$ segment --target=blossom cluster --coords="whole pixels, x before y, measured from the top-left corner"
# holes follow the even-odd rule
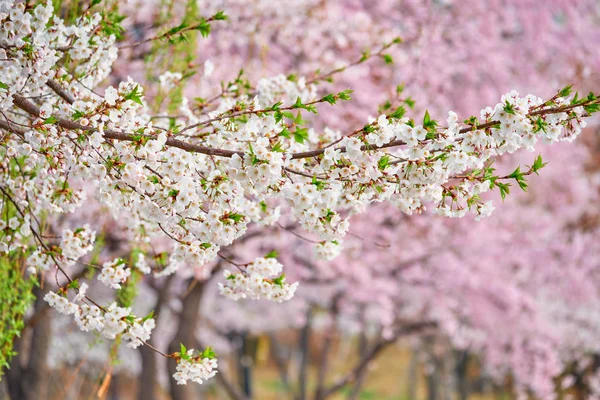
[[[98,331],[104,337],[108,339],[114,339],[119,335],[123,334],[123,339],[127,340],[127,345],[132,348],[136,348],[141,345],[150,338],[150,335],[155,326],[155,320],[152,318],[140,318],[131,314],[131,308],[126,308],[117,306],[116,302],[111,303],[105,310],[94,304],[90,305],[85,303],[86,297],[87,284],[84,283],[79,287],[78,292],[73,301],[69,301],[64,292],[63,295],[50,291],[44,296],[44,300],[59,313],[66,315],[73,315],[76,323],[80,329],[86,332]]]
[[[86,224],[83,228],[79,228],[74,231],[67,229],[63,230],[61,237],[60,246],[51,249],[45,248],[39,248],[32,252],[27,259],[26,263],[29,272],[33,274],[38,270],[45,271],[50,269],[58,263],[65,267],[73,266],[82,256],[93,250],[96,233]]]
[[[343,246],[339,242],[333,241],[328,241],[319,243],[314,247],[315,251],[315,255],[317,259],[324,260],[331,260],[337,257],[341,253]]]
[[[212,352],[209,348],[195,357],[196,350],[192,349],[187,350],[183,347],[178,360],[176,371],[173,375],[173,377],[179,385],[187,384],[187,381],[192,381],[200,384],[216,375],[217,371],[218,363]]]
[[[283,266],[274,258],[258,258],[253,262],[245,266],[242,273],[233,274],[226,269],[223,273],[226,279],[226,284],[219,283],[219,291],[225,296],[234,300],[247,298],[256,299],[264,298],[270,300],[281,302],[288,300],[292,298],[298,286],[298,282],[291,284],[285,282],[285,275],[282,274]]]
[[[101,274],[98,276],[98,280],[105,284],[105,285],[114,289],[120,289],[122,284],[124,283],[131,274],[131,270],[125,266],[125,262],[121,259],[117,259],[110,262],[103,263]]]

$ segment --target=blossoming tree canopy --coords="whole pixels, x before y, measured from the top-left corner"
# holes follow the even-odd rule
[[[541,156],[531,156],[531,165],[499,173],[492,165],[497,156],[521,150],[534,151],[537,144],[574,140],[586,124],[585,119],[600,109],[600,100],[592,93],[582,98],[568,86],[546,99],[511,91],[476,116],[461,118],[451,110],[444,121],[437,121],[427,113],[418,119],[408,116],[401,96],[381,115],[346,133],[311,125],[315,114],[326,112],[351,98],[351,90],[323,94],[319,79],[279,75],[250,82],[239,76],[236,81],[220,86],[220,93],[198,108],[186,99],[176,114],[159,119],[145,104],[143,86],[130,79],[114,87],[101,88],[118,56],[122,17],[115,12],[94,12],[95,0],[73,21],[62,20],[49,2],[32,7],[9,0],[0,0],[0,153],[1,193],[0,252],[7,257],[27,257],[28,272],[31,276],[49,271],[58,288],[43,298],[60,313],[72,316],[83,331],[96,331],[107,339],[123,338],[131,348],[146,345],[155,324],[152,314],[141,318],[115,302],[100,304],[86,294],[89,285],[71,277],[70,269],[95,247],[95,233],[88,225],[52,233],[52,219],[84,205],[88,192],[81,183],[92,184],[94,198],[126,220],[141,251],[131,264],[119,258],[99,266],[98,281],[116,291],[136,272],[166,276],[180,269],[207,267],[217,258],[232,265],[219,286],[221,294],[235,300],[245,298],[285,301],[293,296],[298,284],[287,282],[275,251],[245,264],[232,261],[222,250],[243,236],[250,225],[273,226],[284,213],[319,239],[316,252],[327,260],[338,255],[352,214],[367,212],[369,204],[387,202],[409,215],[430,209],[444,216],[483,219],[495,209],[484,193],[496,189],[504,199],[512,185],[527,189],[527,177],[545,166]],[[198,351],[181,346],[181,351],[163,355],[179,362],[174,378],[181,384],[191,380],[201,383],[216,374],[217,363],[210,348]],[[155,40],[176,43],[191,29],[208,36],[212,24],[227,18],[222,11],[211,16],[180,25],[136,45]],[[172,241],[172,251],[153,258],[151,240],[158,237]],[[401,42],[397,39],[383,45],[384,49]]]

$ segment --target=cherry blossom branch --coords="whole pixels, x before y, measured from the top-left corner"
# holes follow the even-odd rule
[[[243,156],[245,152],[210,147],[186,142],[172,138],[167,138],[166,145],[169,146],[179,148],[186,151],[208,155],[229,158],[235,155]],[[575,104],[538,110],[528,114],[528,116],[538,116],[556,114],[566,112],[576,108],[596,104],[600,104],[600,100],[594,99]],[[102,131],[105,139],[110,139],[135,142],[139,140],[139,135],[135,135],[110,129]],[[32,115],[39,117],[40,111],[37,106],[23,97],[18,95],[14,95],[14,104],[18,107]],[[82,125],[76,122],[62,118],[57,118],[56,125],[66,129],[94,132],[100,131],[96,128]],[[291,153],[291,159],[296,159],[313,158],[324,154],[326,148],[322,148],[303,152]],[[374,150],[401,146],[407,144],[401,140],[395,140],[381,146],[371,145],[363,145],[360,150]],[[498,125],[500,121],[491,121],[482,124],[470,127],[463,128],[458,132],[465,133],[474,130],[490,128]],[[343,153],[347,149],[344,147],[335,148]],[[152,139],[152,137],[144,135],[148,139]]]
[[[367,51],[363,52],[362,56],[354,61],[350,63],[322,74],[318,75],[310,79],[305,83],[310,84],[329,79],[334,75],[342,72],[351,67],[361,64],[366,61],[373,57],[377,56],[381,56],[385,58],[387,63],[392,59],[385,56],[384,52],[393,46],[402,43],[402,39],[398,37],[391,42],[384,44],[376,53],[371,53]]]
[[[171,40],[172,37],[176,36],[180,36],[192,30],[199,30],[203,36],[207,36],[210,31],[210,23],[216,21],[228,19],[223,12],[219,11],[218,13],[208,18],[203,18],[198,22],[188,26],[183,23],[178,26],[172,28],[162,34],[158,35],[130,44],[119,46],[119,49],[132,48],[150,42],[163,39]]]
[[[222,121],[220,120],[229,119],[245,115],[253,114],[272,113],[278,111],[284,111],[293,110],[306,107],[325,102],[327,102],[327,98],[320,98],[322,99],[315,100],[302,105],[301,106],[295,105],[283,107],[259,109],[257,110],[251,109],[239,111],[235,111],[235,109],[226,111],[218,117],[210,118],[192,125],[186,127],[179,131],[177,135],[180,135],[186,131],[202,126],[205,126],[213,122]],[[231,114],[223,115],[231,111],[233,111]]]

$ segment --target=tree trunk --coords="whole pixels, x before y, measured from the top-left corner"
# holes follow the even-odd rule
[[[19,354],[13,358],[10,369],[7,373],[7,377],[9,393],[13,400],[34,400],[43,399],[48,397],[48,376],[49,372],[46,360],[48,355],[51,335],[51,321],[47,313],[39,313],[40,316],[34,324],[30,326],[32,330],[28,348],[28,359],[25,366],[24,354],[21,354],[24,349],[24,331],[22,338],[15,340],[14,349]],[[36,297],[34,305],[34,314],[40,312],[45,306],[42,289],[36,287],[33,292]]]
[[[416,399],[417,393],[417,385],[419,361],[419,350],[415,348],[412,351],[411,357],[408,369],[407,386],[407,399]]]
[[[440,375],[439,366],[436,359],[431,355],[432,359],[430,362],[432,366],[428,373],[426,377],[427,395],[428,400],[440,400]]]
[[[280,379],[285,389],[288,393],[292,393],[292,390],[290,386],[288,373],[289,353],[284,351],[284,347],[279,341],[274,333],[269,334],[270,341],[271,355],[277,367],[279,373]]]
[[[139,381],[138,400],[156,400],[157,396],[156,390],[158,381],[157,376],[157,356],[156,352],[146,346],[140,346],[140,353],[142,364],[141,376]],[[158,326],[159,319],[164,305],[168,300],[168,291],[175,275],[170,275],[166,280],[163,286],[159,289],[155,288],[158,293],[157,299],[154,307],[155,317],[155,322]],[[152,338],[150,340],[150,344],[154,344]]]
[[[255,348],[255,343],[249,343],[253,341],[246,332],[244,332],[238,335],[239,342],[238,351],[238,375],[240,387],[242,392],[248,399],[252,399],[253,395],[252,378],[253,356]]]
[[[138,400],[156,400],[156,385],[157,379],[156,375],[157,367],[156,353],[146,346],[141,346],[140,351],[142,366],[141,375],[139,381]]]
[[[25,370],[22,365],[23,360],[21,348],[22,348],[23,336],[20,338],[15,338],[13,346],[13,351],[17,353],[12,359],[9,367],[6,371],[6,379],[8,392],[10,399],[25,399],[25,395],[23,386]]]
[[[348,396],[348,400],[355,400],[359,397],[367,372],[366,368],[362,370],[357,376],[350,394]],[[369,342],[366,333],[366,328],[363,322],[363,328],[359,336],[358,351],[358,358],[360,359],[364,358],[368,350]]]
[[[456,366],[455,370],[456,374],[456,383],[458,395],[458,400],[467,400],[469,395],[469,385],[467,373],[468,361],[468,352],[463,350],[456,352]]]
[[[309,351],[312,317],[312,309],[309,307],[306,317],[306,322],[300,333],[299,344],[300,361],[298,378],[299,390],[297,398],[299,400],[306,400],[307,390],[306,391],[308,375],[307,374],[309,359]]]
[[[184,298],[179,320],[177,331],[169,346],[169,353],[179,352],[181,342],[188,348],[197,348],[198,346],[195,334],[199,317],[199,308],[204,289],[204,282],[196,282],[194,286]],[[169,379],[171,400],[191,400],[194,395],[194,385],[178,385],[174,379]],[[168,359],[167,363],[167,367],[170,377],[176,372],[177,362],[172,359]],[[194,283],[190,280],[189,285]]]

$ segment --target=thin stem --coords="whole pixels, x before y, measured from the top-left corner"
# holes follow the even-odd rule
[[[149,42],[158,40],[163,39],[168,39],[174,36],[178,36],[183,34],[189,31],[198,29],[201,25],[212,22],[219,19],[217,19],[213,16],[203,20],[197,23],[184,28],[174,33],[170,30],[162,34],[151,37],[131,44],[126,44],[118,47],[119,49],[132,48]]]

